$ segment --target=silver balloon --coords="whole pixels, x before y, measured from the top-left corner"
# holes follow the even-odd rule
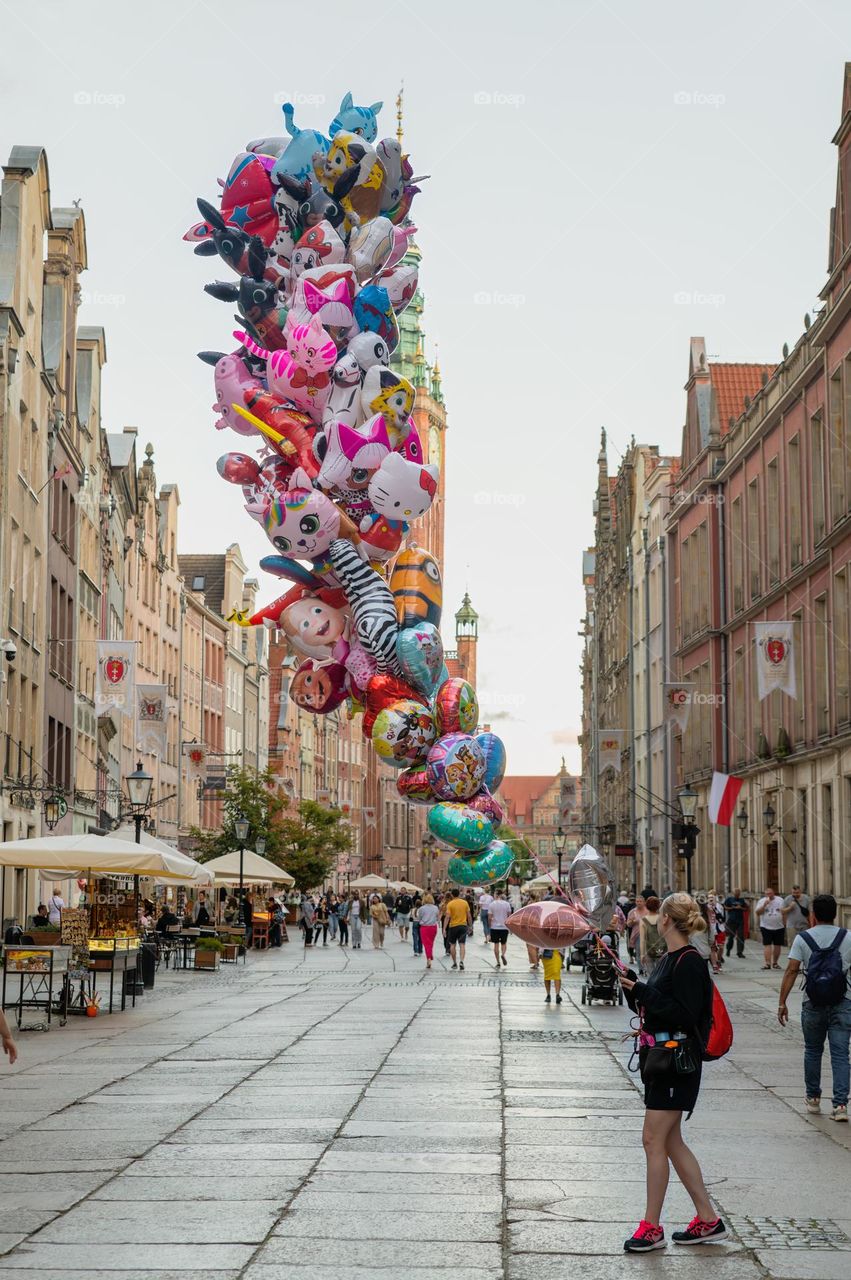
[[[601,930],[609,928],[614,912],[614,880],[607,862],[592,846],[586,844],[576,854],[569,867],[567,879],[569,893],[575,902],[581,904],[594,927]]]

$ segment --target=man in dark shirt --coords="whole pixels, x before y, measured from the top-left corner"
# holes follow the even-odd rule
[[[727,934],[726,951],[727,958],[731,955],[734,939],[736,943],[738,958],[744,958],[744,919],[748,906],[747,901],[743,898],[741,889],[737,887],[732,894],[726,897],[723,904],[726,912],[726,930]]]
[[[165,935],[169,928],[180,924],[178,918],[166,903],[162,909],[157,925],[157,930],[160,934]]]

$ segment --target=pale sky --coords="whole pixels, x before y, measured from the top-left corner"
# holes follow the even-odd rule
[[[214,464],[242,438],[213,430],[211,371],[194,358],[200,348],[231,350],[232,308],[202,294],[206,280],[232,278],[224,264],[197,258],[180,238],[248,138],[283,132],[279,102],[293,99],[299,125],[325,130],[347,89],[364,105],[383,98],[380,137],[395,131],[394,100],[405,83],[405,143],[417,172],[432,175],[415,203],[429,358],[437,341],[449,415],[446,594],[448,620],[467,587],[481,616],[478,683],[483,714],[507,741],[510,773],[555,773],[564,752],[571,768],[579,767],[581,551],[593,539],[591,510],[600,427],[608,428],[612,470],[631,438],[679,451],[690,335],[705,335],[710,356],[730,361],[774,360],[794,342],[825,278],[844,58],[851,49],[848,0],[719,0],[707,10],[665,0],[531,0],[520,6],[495,0],[315,4],[155,0],[137,6],[93,0],[1,2],[0,160],[18,143],[47,147],[54,206],[83,198],[90,254],[79,321],[107,329],[104,421],[110,431],[134,424],[154,444],[158,481],[179,486],[181,551],[215,551],[237,540],[252,564],[271,549]],[[260,584],[264,602],[280,593],[276,579]]]

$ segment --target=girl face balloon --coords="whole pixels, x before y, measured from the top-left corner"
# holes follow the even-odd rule
[[[475,795],[482,783],[485,770],[484,758],[474,738],[464,733],[453,733],[441,737],[429,750],[427,764],[427,776],[433,791],[440,799],[452,801],[465,800]]]
[[[456,732],[470,734],[474,732],[478,724],[479,708],[475,690],[471,684],[462,678],[454,676],[441,685],[435,698],[435,717],[440,735]]]
[[[404,767],[423,759],[434,741],[435,729],[431,713],[419,703],[409,699],[395,702],[381,710],[376,717],[372,731],[372,742],[378,755],[393,767]]]
[[[440,633],[432,623],[424,623],[418,626],[401,630],[397,638],[397,655],[403,675],[418,691],[430,696],[443,666],[443,647]]]

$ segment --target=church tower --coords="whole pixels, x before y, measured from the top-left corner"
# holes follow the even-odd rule
[[[476,683],[476,666],[478,631],[478,615],[472,605],[469,594],[465,592],[461,607],[455,614],[456,628],[456,647],[458,663],[461,669],[460,674],[475,687]]]

